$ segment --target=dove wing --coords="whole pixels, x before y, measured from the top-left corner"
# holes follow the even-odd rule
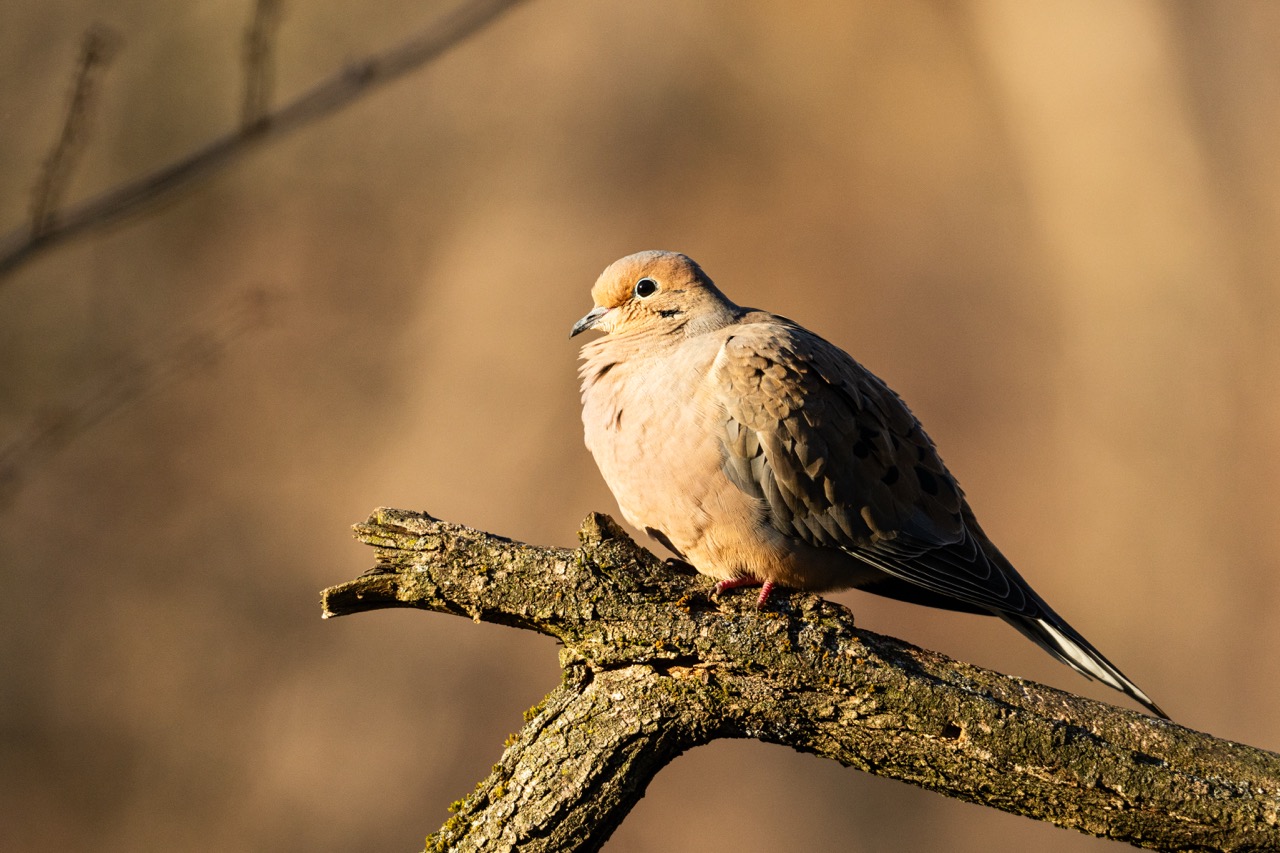
[[[982,546],[985,537],[975,523],[960,489],[910,409],[881,380],[834,345],[788,321],[768,314],[766,320],[733,326],[713,366],[713,386],[721,390],[723,471],[738,488],[764,502],[769,523],[779,532],[816,546],[839,548],[892,577],[969,606],[962,608],[1037,617],[1040,603],[1002,557],[999,566]]]

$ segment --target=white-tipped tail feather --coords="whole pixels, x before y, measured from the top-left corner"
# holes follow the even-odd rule
[[[1150,698],[1075,630],[1050,611],[1050,618],[1035,618],[1003,613],[999,614],[1008,622],[1055,657],[1086,677],[1096,679],[1129,696],[1162,718],[1170,719]]]

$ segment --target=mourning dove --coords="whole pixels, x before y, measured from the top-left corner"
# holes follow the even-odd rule
[[[1162,717],[1168,717],[1137,687],[1039,597],[981,530],[960,488],[913,414],[885,383],[836,346],[784,317],[736,305],[721,293],[694,260],[678,253],[650,251],[624,257],[606,268],[592,289],[595,307],[572,327],[571,337],[591,328],[607,333],[581,348],[584,439],[625,518],[703,574],[716,578],[715,595],[739,586],[760,586],[759,605],[765,605],[775,585],[813,591],[857,588],[896,599],[962,612],[998,615],[1063,663],[1126,694]]]

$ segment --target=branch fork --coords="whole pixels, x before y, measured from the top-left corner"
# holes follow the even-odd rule
[[[404,510],[381,509],[355,529],[357,538],[375,548],[376,566],[363,576],[323,591],[325,618],[397,606],[431,610],[538,631],[560,640],[563,676],[509,746],[490,776],[455,806],[455,815],[428,840],[428,850],[597,851],[665,764],[687,749],[725,736],[779,743],[958,798],[1147,848],[1204,851],[1280,850],[1280,755],[1216,738],[1150,717],[966,664],[856,627],[848,609],[810,594],[777,595],[766,610],[756,609],[753,595],[711,600],[707,579],[673,569],[634,543],[611,518],[593,512],[582,525],[579,549],[540,548]]]

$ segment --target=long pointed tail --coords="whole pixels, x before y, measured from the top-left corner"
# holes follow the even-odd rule
[[[1045,606],[1045,616],[1031,617],[1008,613],[998,613],[1002,618],[1056,658],[1087,677],[1096,679],[1129,696],[1163,719],[1171,719],[1150,698],[1075,630]]]

